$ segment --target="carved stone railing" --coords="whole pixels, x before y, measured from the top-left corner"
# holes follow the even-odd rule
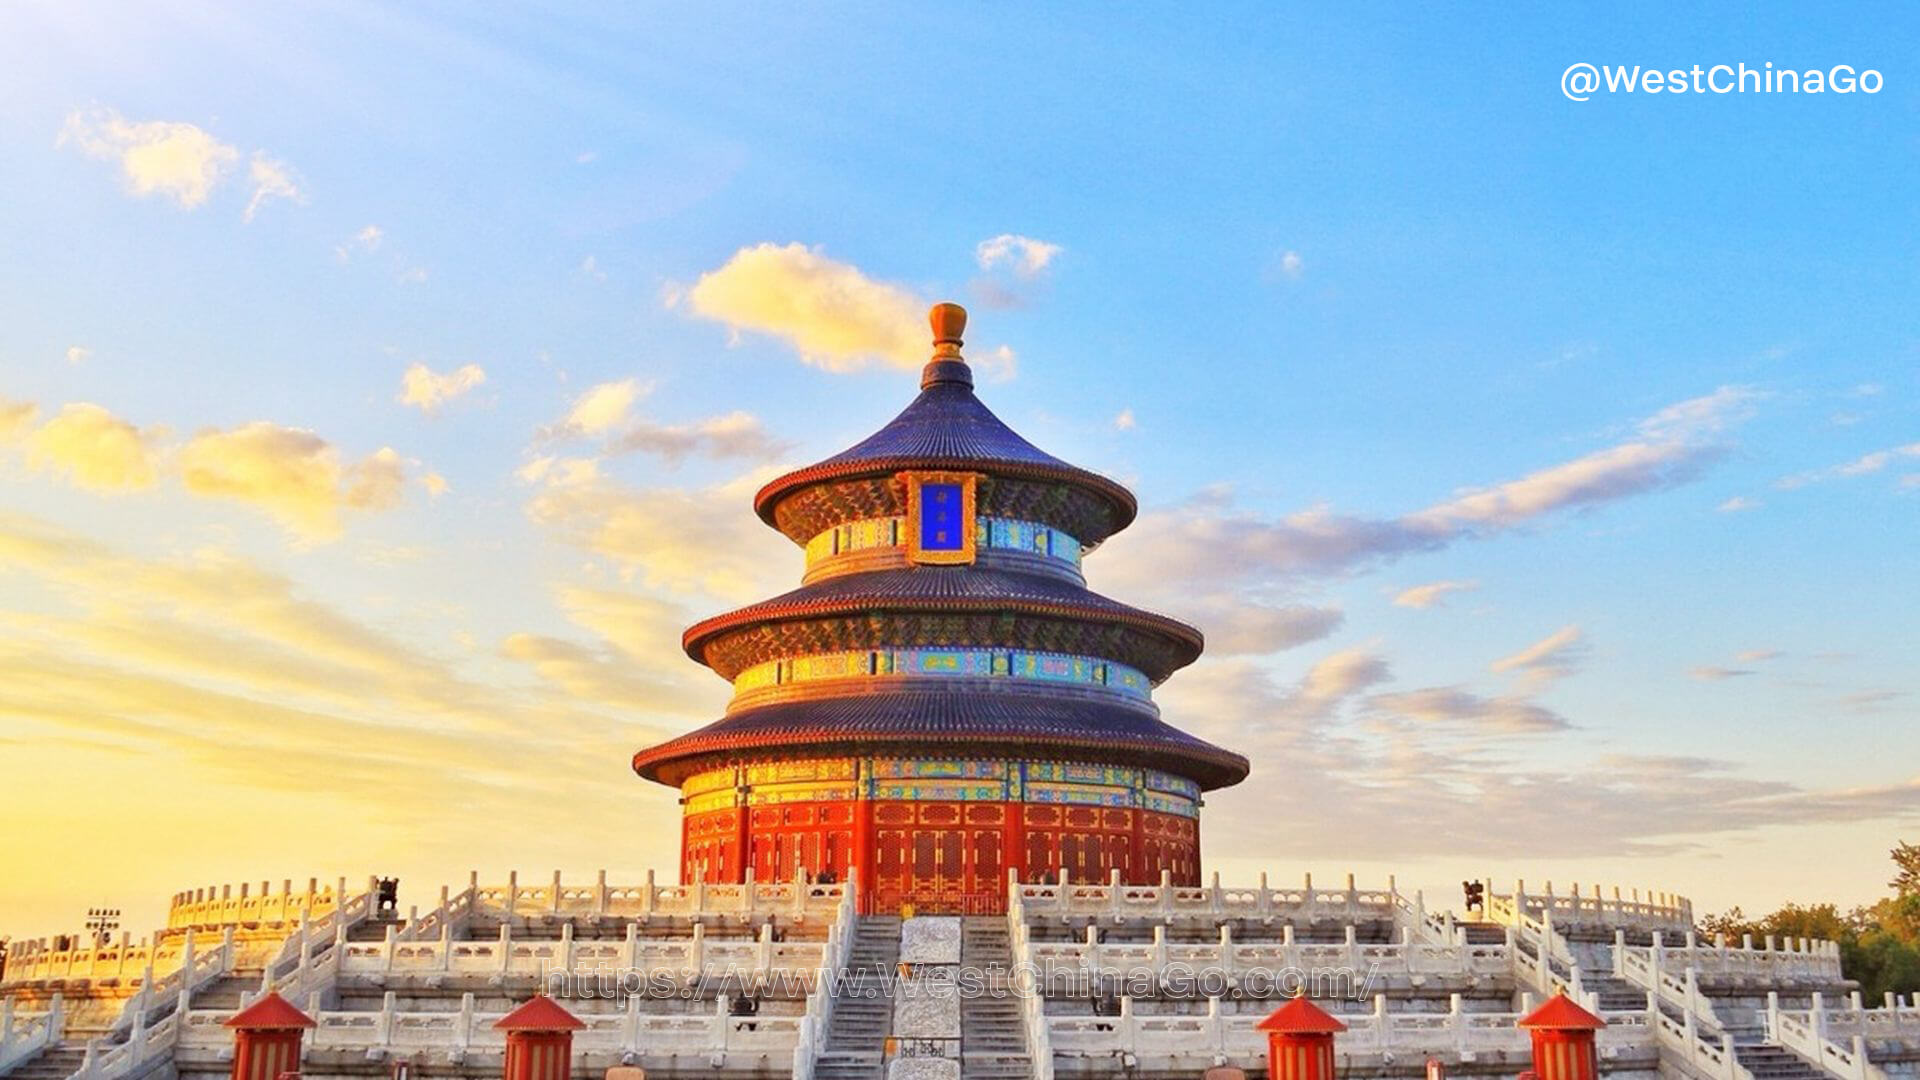
[[[1014,990],[1020,1001],[1023,1032],[1032,1068],[1032,1080],[1054,1080],[1054,1055],[1049,1024],[1045,1009],[1044,988],[1036,979],[1038,968],[1034,960],[1027,913],[1025,909],[1022,888],[1015,875],[1010,874],[1007,911],[1011,960],[1015,981]]]
[[[262,881],[257,892],[251,891],[251,883],[203,888],[175,894],[169,909],[167,926],[171,929],[233,925],[293,923],[305,913],[310,919],[328,912],[347,894],[343,877],[333,886],[323,890],[316,879],[309,879],[305,891],[295,892],[292,880],[285,880],[278,892],[271,891],[271,883]]]
[[[1222,887],[1217,873],[1206,886],[1174,886],[1165,872],[1159,885],[1121,885],[1117,871],[1108,883],[1079,884],[1067,881],[1064,869],[1058,884],[1019,884],[1017,888],[1027,920],[1092,918],[1114,920],[1165,921],[1179,916],[1207,919],[1231,918],[1306,923],[1325,921],[1391,921],[1396,917],[1396,894],[1390,882],[1386,889],[1358,889],[1351,874],[1344,889],[1316,890],[1309,876],[1300,888],[1270,888],[1263,873],[1257,885],[1250,887]]]
[[[821,942],[775,942],[771,926],[763,926],[757,939],[709,938],[703,924],[695,924],[685,940],[641,939],[636,923],[628,923],[625,941],[576,940],[570,924],[563,924],[560,939],[514,939],[509,925],[503,924],[496,939],[476,941],[399,941],[396,934],[381,942],[345,942],[340,948],[339,972],[346,974],[483,973],[522,975],[617,973],[712,975],[725,971],[746,978],[768,975],[775,970],[812,972],[821,968],[827,947]]]
[[[1656,1009],[1649,1013],[1665,1065],[1670,1060],[1698,1080],[1755,1080],[1754,1076],[1738,1059],[1732,1036],[1716,1028],[1710,1033],[1702,1029],[1696,1016],[1690,1011],[1677,1020]]]
[[[1678,971],[1655,966],[1654,958],[1648,950],[1615,949],[1613,955],[1615,975],[1635,987],[1650,994],[1717,1036],[1722,1030],[1722,1024],[1711,998],[1699,989],[1697,970],[1689,967]]]
[[[1393,944],[1357,942],[1353,926],[1347,925],[1345,943],[1295,942],[1292,925],[1283,926],[1281,942],[1236,943],[1229,925],[1220,926],[1218,942],[1203,944],[1169,943],[1164,925],[1154,925],[1152,942],[1130,943],[1100,942],[1097,929],[1089,925],[1085,941],[1027,943],[1025,959],[1044,976],[1050,972],[1075,971],[1092,975],[1157,974],[1173,968],[1185,975],[1218,972],[1231,981],[1263,973],[1272,978],[1340,971],[1351,974],[1355,985],[1368,978],[1384,976],[1489,976],[1506,974],[1512,967],[1508,946],[1501,944],[1469,945],[1440,945],[1409,941]]]
[[[1823,1072],[1837,1080],[1885,1080],[1886,1074],[1869,1059],[1870,1044],[1876,1041],[1899,1040],[1920,1040],[1920,1010],[1888,993],[1883,1008],[1864,1009],[1858,991],[1852,993],[1845,1008],[1828,1008],[1823,994],[1816,992],[1811,995],[1811,1008],[1804,1010],[1781,1010],[1777,991],[1768,992],[1766,1022],[1769,1039],[1820,1065]]]
[[[730,999],[721,995],[707,1013],[650,1013],[643,1010],[644,996],[630,994],[624,1012],[579,1014],[586,1027],[572,1035],[575,1059],[594,1054],[610,1064],[629,1057],[645,1066],[652,1059],[672,1057],[700,1060],[718,1068],[751,1069],[790,1059],[805,1018],[799,1015],[730,1016]],[[320,1011],[315,1017],[318,1026],[307,1034],[306,1057],[322,1053],[402,1053],[426,1049],[456,1057],[468,1050],[497,1053],[504,1049],[504,1035],[492,1026],[505,1014],[477,1011],[472,993],[464,994],[458,1012],[401,1012],[396,1006],[396,995],[389,992],[380,1011]],[[210,1061],[231,1045],[232,1033],[222,1026],[232,1012],[225,1010],[199,1010],[188,1014],[179,1053]]]
[[[756,921],[780,916],[797,922],[812,918],[831,920],[847,892],[846,883],[816,884],[803,880],[769,883],[706,883],[697,879],[690,884],[658,885],[650,871],[643,885],[609,885],[603,870],[592,884],[574,885],[564,883],[557,871],[546,884],[522,884],[517,873],[510,874],[508,884],[496,886],[469,885],[470,896],[460,894],[460,914],[468,918],[478,915],[501,919],[537,915],[592,915],[637,918],[668,916],[698,919]]]
[[[3,1074],[60,1041],[63,1029],[63,997],[57,993],[52,996],[47,1012],[30,1015],[16,1013],[13,999],[0,999],[0,1074]]]
[[[1639,888],[1626,891],[1615,885],[1610,896],[1604,895],[1601,886],[1595,885],[1589,895],[1583,895],[1577,883],[1570,894],[1556,894],[1548,881],[1544,893],[1528,893],[1522,880],[1511,894],[1492,894],[1491,889],[1485,898],[1487,914],[1500,921],[1508,922],[1501,912],[1521,911],[1540,917],[1549,915],[1564,925],[1597,924],[1640,930],[1686,931],[1694,925],[1691,901],[1675,894],[1649,890],[1643,900]]]
[[[857,914],[855,877],[850,873],[821,952],[819,967],[812,989],[808,993],[792,1056],[792,1074],[795,1080],[812,1080],[816,1061],[826,1046],[835,1002],[835,994],[850,958]]]
[[[1761,948],[1755,948],[1752,936],[1744,936],[1739,947],[1730,946],[1725,935],[1717,935],[1712,944],[1702,944],[1693,931],[1687,931],[1677,944],[1669,944],[1666,935],[1655,931],[1652,946],[1627,946],[1623,932],[1617,932],[1613,948],[1616,956],[1633,956],[1644,967],[1677,972],[1692,968],[1705,978],[1747,978],[1775,984],[1811,982],[1829,985],[1843,981],[1838,943],[1823,940],[1765,937]]]
[[[1220,998],[1209,998],[1205,1013],[1137,1013],[1130,997],[1120,998],[1118,1016],[1055,1015],[1046,1018],[1053,1052],[1063,1057],[1081,1056],[1110,1059],[1118,1052],[1153,1061],[1158,1068],[1172,1058],[1176,1068],[1201,1068],[1216,1061],[1252,1061],[1264,1058],[1267,1038],[1254,1027],[1265,1016],[1265,1009],[1234,1013],[1222,1012]],[[1425,1055],[1458,1062],[1465,1055],[1497,1052],[1524,1056],[1530,1043],[1525,1032],[1515,1026],[1523,1013],[1464,1012],[1458,995],[1454,995],[1448,1012],[1389,1012],[1385,996],[1375,997],[1372,1013],[1339,1015],[1349,1028],[1336,1039],[1336,1052],[1343,1056],[1391,1054],[1416,1060]],[[1608,1026],[1598,1034],[1602,1057],[1615,1057],[1625,1049],[1651,1050],[1655,1038],[1648,1013],[1604,1013]]]

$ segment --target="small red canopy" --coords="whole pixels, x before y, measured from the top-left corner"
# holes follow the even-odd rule
[[[232,1028],[250,1030],[279,1030],[316,1027],[316,1021],[287,1001],[276,992],[270,990],[266,995],[225,1021],[224,1025]]]
[[[1519,1028],[1537,1028],[1555,1030],[1597,1030],[1606,1026],[1606,1022],[1598,1016],[1577,1004],[1562,989],[1545,1003],[1517,1022]]]
[[[551,998],[543,994],[537,994],[493,1024],[493,1028],[505,1031],[566,1031],[584,1029],[586,1024],[559,1005]]]
[[[1254,1026],[1257,1031],[1291,1034],[1331,1034],[1347,1031],[1348,1025],[1337,1019],[1303,995],[1292,999]]]

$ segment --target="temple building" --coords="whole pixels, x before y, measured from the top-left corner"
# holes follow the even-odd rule
[[[933,351],[915,399],[882,429],[845,451],[767,483],[754,499],[758,516],[806,551],[801,588],[695,624],[683,636],[686,653],[734,684],[734,696],[723,719],[634,755],[640,777],[679,788],[683,805],[682,878],[715,882],[787,880],[800,873],[857,882],[862,911],[989,913],[1004,910],[1010,873],[1027,882],[1059,878],[1198,884],[1201,794],[1245,778],[1248,761],[1166,724],[1152,698],[1153,688],[1202,653],[1202,634],[1181,622],[1109,599],[1086,588],[1081,559],[1135,518],[1136,500],[1117,482],[1047,455],[1010,429],[978,398],[960,346],[967,313],[956,304],[932,308]]]

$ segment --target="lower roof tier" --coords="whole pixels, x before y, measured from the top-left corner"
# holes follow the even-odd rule
[[[979,567],[960,566],[901,569],[857,573],[816,581],[786,594],[702,621],[686,631],[682,642],[688,654],[730,680],[751,665],[794,656],[852,648],[894,646],[1003,646],[1102,656],[1138,668],[1156,683],[1198,657],[1204,644],[1200,631],[1171,618],[1128,606],[1056,577]]]
[[[1242,781],[1250,770],[1246,758],[1165,724],[1151,704],[1096,700],[1030,692],[956,692],[929,690],[905,690],[776,703],[737,711],[710,725],[634,754],[633,767],[642,778],[677,786],[688,774],[727,758],[797,752],[809,754],[886,750],[1000,754],[1142,765],[1189,777],[1207,790]]]

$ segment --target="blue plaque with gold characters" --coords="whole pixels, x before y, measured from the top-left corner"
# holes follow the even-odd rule
[[[906,535],[909,558],[916,563],[941,565],[970,564],[975,561],[976,541],[976,473],[904,473],[907,491]]]

